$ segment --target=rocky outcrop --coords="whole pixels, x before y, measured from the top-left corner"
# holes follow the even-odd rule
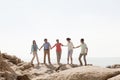
[[[20,75],[22,76],[17,76],[17,80],[30,80],[28,76],[26,75]]]
[[[120,80],[120,75],[118,75],[109,79],[107,80]]]
[[[7,59],[8,61],[9,62],[10,62],[16,65],[22,62],[21,59],[17,58],[16,56],[12,56],[5,53],[2,54],[3,59]]]
[[[59,65],[55,64],[51,65],[53,64],[48,65],[46,64],[34,65],[34,68],[30,63],[26,62],[25,62],[18,58],[14,56],[9,55],[4,53],[1,54],[1,51],[0,53],[0,80],[120,80],[120,66],[119,64],[110,66],[107,67],[109,68],[103,68],[90,65],[84,66],[74,65],[76,64],[72,65],[64,64]]]
[[[33,66],[29,63],[24,63],[26,62],[22,63],[18,65],[19,67],[18,68],[23,71],[32,67]]]
[[[16,80],[17,75],[16,75],[15,71],[11,68],[10,67],[7,63],[8,62],[4,61],[2,55],[0,51],[0,77],[1,79],[10,80]]]
[[[57,73],[55,73],[47,77],[36,79],[39,80],[106,80],[119,74],[120,74],[120,71],[118,71],[110,69],[98,67],[92,66],[84,66],[86,67],[81,67],[70,69]]]
[[[108,68],[115,69],[120,68],[120,64],[116,64],[112,65],[106,67]]]

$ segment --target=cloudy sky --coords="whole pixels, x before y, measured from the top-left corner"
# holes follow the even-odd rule
[[[120,0],[0,0],[0,49],[2,52],[6,52],[10,54],[18,56],[23,59],[27,60],[31,59],[32,55],[30,55],[30,50],[32,42],[32,40],[36,40],[39,47],[43,44],[43,39],[47,37],[52,46],[53,45],[54,45],[56,39],[60,39],[60,40],[63,44],[67,44],[66,40],[66,37],[70,37],[75,46],[79,45],[81,40],[79,39],[84,38],[86,43],[88,46],[89,50],[88,57],[120,57],[120,35],[119,37],[120,31]],[[80,49],[75,49],[74,52],[73,56],[78,58],[80,51]],[[62,57],[66,59],[67,52],[67,48],[63,47],[63,53]],[[52,51],[51,49],[51,57],[54,58],[56,57],[55,50],[54,48]],[[43,57],[43,52],[42,49],[39,53],[39,58]]]

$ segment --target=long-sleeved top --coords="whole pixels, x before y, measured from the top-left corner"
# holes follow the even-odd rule
[[[39,49],[37,45],[38,44],[33,44],[31,47],[31,52],[37,51]]]

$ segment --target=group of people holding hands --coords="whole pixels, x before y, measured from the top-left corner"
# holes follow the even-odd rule
[[[86,44],[87,43],[85,43],[83,38],[80,40],[81,44],[75,47],[74,46],[72,42],[71,43],[71,38],[66,38],[67,43],[68,41],[67,45],[63,45],[63,44],[59,42],[59,39],[57,39],[55,45],[53,46],[51,46],[47,39],[44,39],[44,41],[43,45],[39,48],[38,47],[35,40],[33,40],[33,43],[31,49],[31,53],[33,53],[33,57],[31,61],[31,65],[34,65],[33,62],[36,56],[36,58],[39,66],[39,64],[40,64],[37,52],[37,50],[42,50],[40,49],[44,48],[44,64],[46,64],[46,54],[48,56],[48,60],[49,64],[51,64],[50,55],[50,49],[54,49],[52,48],[56,47],[57,63],[60,64],[60,63],[62,51],[62,48],[60,47],[64,46],[68,47],[67,63],[68,65],[71,60],[71,63],[69,64],[73,64],[73,57],[72,59],[73,50],[74,48],[78,48],[81,47],[81,51],[79,56],[79,60],[81,67],[83,64],[81,60],[82,56],[84,59],[85,65],[87,65],[86,56],[88,52],[88,48]]]

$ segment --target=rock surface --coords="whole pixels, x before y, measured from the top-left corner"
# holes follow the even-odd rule
[[[84,67],[81,67],[70,69],[57,73],[55,73],[49,76],[42,78],[44,77],[41,78],[36,79],[38,80],[106,80],[119,74],[120,74],[120,71],[110,69],[98,67],[92,66],[88,66]]]
[[[107,66],[107,68],[111,68],[115,69],[120,68],[120,64],[115,64],[113,65]]]
[[[120,75],[118,75],[109,79],[107,80],[120,80]]]
[[[0,51],[0,78],[4,80],[4,79],[7,80],[16,80],[17,75],[16,75],[15,71],[11,68],[10,67],[6,61],[4,61],[3,57]]]
[[[72,65],[63,64],[59,65],[55,64],[51,65],[53,64],[48,65],[46,64],[35,65],[33,68],[30,63],[25,62],[15,56],[13,56],[3,53],[1,54],[0,52],[0,80],[120,80],[120,66],[119,64],[110,66],[108,68],[104,68],[90,65],[86,66]]]

